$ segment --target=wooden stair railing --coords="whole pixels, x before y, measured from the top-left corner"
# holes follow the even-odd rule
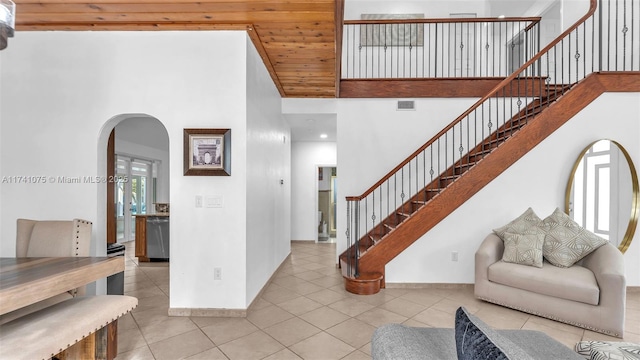
[[[386,264],[558,128],[605,91],[639,91],[640,63],[622,60],[622,64],[629,64],[631,70],[602,60],[600,44],[595,37],[602,33],[603,23],[595,20],[596,0],[590,0],[589,12],[543,49],[414,153],[361,195],[347,197],[347,250],[339,256],[347,291],[359,294],[372,294],[384,286],[384,268]],[[631,55],[631,59],[638,59],[637,49],[630,51],[623,46],[619,51],[621,58]],[[612,41],[606,41],[607,51],[611,51]],[[618,83],[609,80],[615,76],[621,77]],[[617,73],[608,73],[609,67]]]

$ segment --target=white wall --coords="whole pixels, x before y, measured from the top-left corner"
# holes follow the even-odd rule
[[[336,143],[332,142],[295,142],[292,144],[291,167],[292,176],[291,211],[291,240],[297,240],[316,241],[318,236],[318,206],[317,202],[318,190],[318,166],[337,165],[337,160]],[[338,173],[338,185],[342,174]]]
[[[530,205],[543,219],[557,207],[564,208],[564,195],[571,169],[581,150],[595,139],[606,138],[618,141],[629,151],[637,168],[640,161],[640,108],[628,104],[640,104],[640,93],[610,94],[599,98],[502,174],[386,266],[387,283],[474,283],[474,252],[490,230],[504,224],[523,213]],[[346,247],[346,240],[344,236],[345,196],[359,195],[468,107],[463,100],[434,100],[432,106],[418,102],[418,110],[413,114],[416,119],[410,122],[405,113],[392,114],[389,110],[393,106],[382,101],[360,100],[344,100],[340,102],[338,118],[338,159],[340,166],[340,180],[338,212],[338,248],[341,253]],[[640,286],[640,231],[637,231],[633,243],[625,255],[627,285]],[[459,262],[450,261],[452,251],[459,251]],[[610,116],[610,109],[616,109],[616,117]]]
[[[247,291],[246,307],[250,304],[278,267],[290,252],[290,229],[291,177],[290,173],[291,153],[290,134],[289,127],[282,117],[281,97],[252,42],[247,42],[247,196],[245,205],[247,210],[247,231],[246,254]]]
[[[171,308],[246,308],[247,173],[247,36],[245,32],[219,31],[199,32],[21,32],[12,39],[11,46],[0,53],[2,63],[1,126],[2,175],[7,176],[87,176],[105,173],[106,156],[102,153],[106,147],[106,137],[116,123],[126,117],[118,114],[146,114],[161,120],[169,133],[171,173]],[[15,249],[15,220],[20,217],[42,219],[82,217],[94,222],[93,254],[103,254],[106,249],[104,215],[105,190],[90,184],[2,184],[0,192],[2,199],[0,250],[2,256],[13,256]],[[231,177],[183,176],[183,128],[232,128]],[[195,208],[195,195],[224,195],[224,208]],[[214,266],[222,268],[223,280],[212,281]]]

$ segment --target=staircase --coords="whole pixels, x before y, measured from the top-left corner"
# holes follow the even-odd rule
[[[608,52],[617,51],[624,56],[629,56],[629,48],[612,49],[613,41],[603,41],[596,46],[591,34],[604,33],[603,28],[617,26],[619,19],[600,22],[594,20],[597,6],[596,0],[591,0],[588,13],[549,45],[502,82],[443,130],[360,196],[347,197],[347,249],[339,257],[347,291],[358,294],[374,294],[384,287],[384,266],[500,174],[605,91],[640,91],[640,63],[637,52],[620,67],[620,59],[616,56],[615,61],[600,56],[604,42]],[[640,17],[631,13],[631,21],[638,22]],[[624,22],[628,27],[626,11]],[[618,70],[610,73],[602,70]]]

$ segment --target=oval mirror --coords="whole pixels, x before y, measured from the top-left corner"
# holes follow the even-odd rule
[[[607,140],[600,140],[591,144],[583,150],[574,165],[567,187],[565,198],[565,212],[571,216],[579,225],[614,244],[623,253],[627,250],[633,238],[637,224],[640,205],[638,201],[639,188],[637,174],[631,158],[625,149],[615,141]]]

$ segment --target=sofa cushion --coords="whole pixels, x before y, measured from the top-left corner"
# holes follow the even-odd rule
[[[400,324],[384,324],[377,328],[372,335],[371,344],[371,355],[373,360],[396,360],[400,359],[407,360],[438,359],[456,359],[456,353],[453,329],[449,328],[430,328],[410,327]]]
[[[543,247],[543,255],[551,264],[562,267],[569,267],[589,254],[599,247],[609,242],[580,226],[570,217],[557,207],[554,212],[542,221],[542,227],[545,231],[546,235]]]
[[[494,359],[497,360],[520,359],[531,359],[531,357],[515,344],[488,326],[478,318],[468,313],[465,308],[461,307],[457,309],[455,319],[455,337],[458,360]]]
[[[545,261],[542,268],[538,268],[503,262],[499,261],[489,266],[488,273],[488,280],[493,282],[512,287],[558,298],[594,305],[599,305],[599,288],[594,275],[589,269],[576,265],[569,268],[562,268],[554,266]]]
[[[543,261],[543,254],[542,250],[545,236],[543,232],[525,230],[525,234],[516,234],[508,232],[504,232],[504,250],[502,260],[506,262],[538,267],[542,267]]]
[[[541,220],[533,210],[530,206],[527,210],[515,219],[503,226],[492,230],[492,231],[500,237],[500,238],[504,240],[504,235],[506,232],[518,234],[522,234],[525,233],[525,230],[531,230],[532,226],[537,226],[541,224]],[[532,229],[541,231],[538,227]]]

